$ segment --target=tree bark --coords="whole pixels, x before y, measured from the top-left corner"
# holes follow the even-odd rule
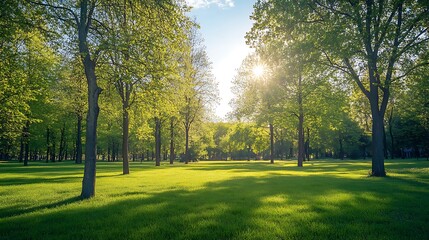
[[[309,160],[310,162],[310,130],[307,126],[307,137],[305,141],[305,156],[308,162]]]
[[[128,150],[129,142],[128,144],[129,134],[129,120],[128,105],[127,103],[123,103],[123,126],[122,130],[123,130],[122,148],[123,168],[123,174],[129,174],[129,167]]]
[[[372,114],[373,115],[372,138],[372,150],[373,154],[372,159],[372,175],[375,176],[383,177],[386,175],[384,165],[384,133],[383,135],[384,129],[384,120],[382,114],[379,112],[378,107],[378,103],[376,107],[377,111]]]
[[[304,121],[304,117],[302,99],[302,78],[300,74],[298,81],[298,105],[299,109],[298,122],[299,120],[298,127],[298,167],[302,167],[303,165],[305,148],[304,150],[304,131],[303,127]]]
[[[88,109],[86,122],[87,124],[85,152],[85,160],[84,175],[82,183],[82,187],[81,198],[86,199],[95,196],[96,166],[96,162],[97,122],[99,113],[98,98],[102,90],[97,84],[97,80],[95,71],[96,65],[95,61],[91,59],[91,55],[89,50],[87,38],[92,19],[92,15],[95,7],[95,3],[92,3],[88,12],[88,0],[82,0],[80,3],[80,19],[78,23],[78,32],[79,50],[84,68],[88,86]]]
[[[23,162],[24,154],[24,129],[23,127],[23,131],[21,135],[20,142],[20,149],[19,158],[19,162]]]
[[[270,132],[270,163],[273,164],[274,164],[274,128],[272,123],[269,124]]]
[[[51,150],[50,145],[50,130],[48,126],[47,130],[46,141],[47,145],[46,158],[46,163],[50,162],[49,161],[50,153]]]
[[[54,162],[56,161],[56,138],[54,132],[51,132],[51,140],[52,144],[51,153],[51,161]]]
[[[173,164],[174,162],[175,155],[174,142],[174,120],[172,117],[170,124],[170,164]]]
[[[61,127],[60,136],[60,142],[59,155],[58,160],[61,161],[64,159],[65,143],[65,124],[64,122],[62,129]]]
[[[155,158],[156,166],[160,166],[161,156],[161,122],[159,118],[157,117],[155,117]]]
[[[24,166],[28,166],[29,154],[29,139],[30,135],[29,131],[30,123],[28,120],[24,129]]]
[[[188,164],[189,160],[189,132],[189,127],[185,126],[185,164]]]

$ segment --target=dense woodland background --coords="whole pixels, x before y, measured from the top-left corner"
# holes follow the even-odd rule
[[[374,106],[379,107],[382,124],[382,147],[384,158],[427,157],[429,144],[429,92],[428,43],[429,9],[426,1],[351,1],[347,3],[331,1],[257,1],[252,19],[256,22],[245,38],[255,51],[244,60],[234,80],[235,97],[231,103],[234,109],[227,123],[217,120],[212,111],[219,95],[208,57],[196,23],[186,15],[189,10],[182,1],[27,1],[1,0],[0,26],[0,160],[20,160],[26,165],[33,160],[50,162],[71,160],[81,164],[85,156],[89,129],[96,129],[96,159],[102,161],[124,161],[124,174],[129,172],[125,164],[129,161],[154,161],[157,165],[163,160],[185,162],[204,159],[271,159],[358,158],[373,157]],[[95,126],[88,126],[87,114],[91,97],[97,100]],[[255,73],[255,67],[264,68],[263,72]]]

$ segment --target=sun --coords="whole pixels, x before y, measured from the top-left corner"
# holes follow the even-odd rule
[[[252,70],[254,76],[256,77],[260,77],[264,74],[265,70],[265,69],[262,65],[259,65],[255,66]]]

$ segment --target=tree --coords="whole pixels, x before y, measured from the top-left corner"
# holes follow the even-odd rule
[[[150,81],[164,81],[175,69],[175,63],[172,59],[174,56],[173,52],[177,52],[181,43],[186,36],[183,32],[187,27],[189,21],[184,13],[185,9],[169,1],[161,2],[152,1],[144,2],[131,2],[123,1],[111,6],[107,11],[109,26],[109,41],[108,60],[110,67],[105,70],[110,71],[112,81],[121,98],[122,106],[122,142],[123,174],[129,174],[129,167],[128,163],[129,153],[129,127],[130,121],[129,110],[136,101],[137,93],[148,87]],[[159,121],[155,126],[160,127]],[[160,129],[155,130],[159,133]]]
[[[41,17],[39,12],[31,7],[27,2],[17,1],[3,1],[0,22],[0,56],[2,60],[0,64],[0,158],[5,159],[10,159],[13,153],[17,138],[20,138],[20,161],[24,160],[24,165],[28,164],[30,134],[31,124],[38,120],[32,115],[34,109],[34,103],[43,100],[47,94],[48,87],[55,77],[55,68],[57,64],[57,57],[52,48],[47,44],[49,37],[44,30],[47,24]]]
[[[427,3],[416,1],[367,1],[363,2],[351,1],[346,2],[338,1],[287,1],[273,0],[269,1],[258,1],[255,7],[255,12],[253,16],[255,20],[254,29],[262,30],[253,32],[249,39],[262,42],[269,41],[275,36],[283,33],[298,37],[306,36],[306,41],[312,42],[315,50],[325,55],[325,64],[336,70],[345,77],[349,78],[354,81],[370,103],[372,122],[372,142],[373,146],[372,171],[372,176],[385,176],[384,163],[384,117],[389,100],[392,84],[404,78],[417,69],[427,64],[428,43],[427,24],[429,16]],[[261,38],[256,35],[262,33],[263,28],[265,32]]]
[[[189,136],[191,128],[195,122],[202,119],[205,112],[209,110],[211,104],[217,101],[217,86],[214,81],[214,78],[211,71],[211,63],[208,58],[204,45],[202,45],[202,39],[198,34],[195,27],[189,31],[188,41],[189,53],[184,54],[182,59],[183,69],[183,76],[185,80],[185,88],[183,96],[184,102],[180,112],[185,130],[185,163],[187,164],[190,158],[189,151]]]

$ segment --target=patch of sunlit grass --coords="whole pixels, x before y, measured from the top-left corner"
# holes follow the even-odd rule
[[[99,162],[97,166],[96,198],[82,201],[78,199],[84,166],[68,162],[58,163],[32,163],[28,168],[14,163],[0,163],[0,239],[297,239],[411,239],[427,239],[429,235],[429,193],[428,160],[386,160],[387,178],[366,177],[371,165],[370,160],[362,161],[322,160],[306,162],[303,168],[296,167],[296,161],[276,161],[275,165],[262,161],[221,161],[192,163],[187,165],[177,163],[171,167],[167,162],[156,168],[152,163],[131,163],[131,175],[122,175],[121,163]]]

